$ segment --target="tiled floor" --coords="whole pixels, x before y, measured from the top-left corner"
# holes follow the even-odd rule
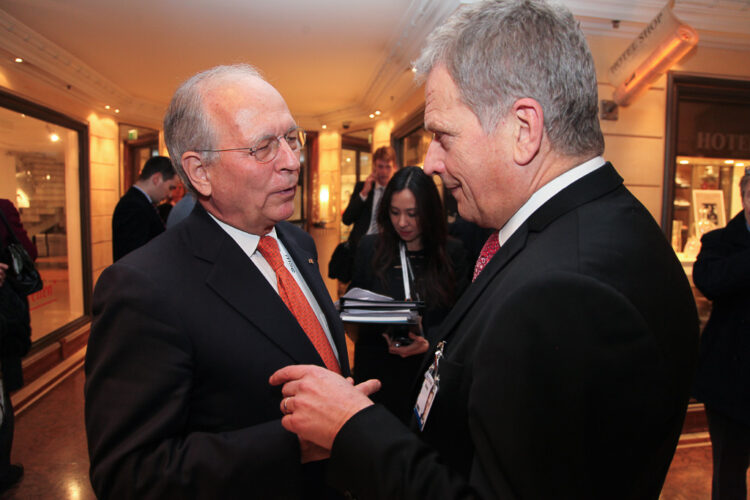
[[[88,480],[88,461],[83,420],[83,372],[80,368],[43,398],[35,403],[17,417],[16,432],[13,455],[14,462],[22,462],[27,471],[20,484],[3,495],[2,499],[24,499],[89,500],[95,498]],[[704,500],[710,498],[711,451],[710,444],[703,442],[681,445],[678,449],[669,472],[661,498],[665,500]]]

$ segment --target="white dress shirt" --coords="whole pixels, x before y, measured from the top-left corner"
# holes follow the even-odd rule
[[[597,156],[565,172],[549,182],[536,191],[527,201],[508,221],[499,231],[499,241],[501,246],[505,243],[522,224],[540,207],[555,195],[574,182],[604,165],[605,161],[601,156]]]
[[[278,294],[278,287],[276,274],[271,266],[257,249],[260,236],[242,231],[221,221],[209,214],[218,224],[240,247],[246,254]],[[340,362],[339,356],[324,314],[318,303],[283,243],[277,236],[275,228],[267,235],[273,237],[278,242],[281,255],[285,266],[294,278],[311,306],[323,329],[335,355]]]

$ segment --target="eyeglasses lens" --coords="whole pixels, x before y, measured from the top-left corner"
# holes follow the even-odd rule
[[[270,138],[254,148],[254,154],[258,162],[268,162],[273,160],[276,156],[280,147],[279,138]],[[306,134],[304,130],[300,129],[297,129],[283,136],[289,147],[292,151],[297,152],[305,144]]]

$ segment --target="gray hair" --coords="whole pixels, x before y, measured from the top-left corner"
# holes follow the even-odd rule
[[[248,64],[235,64],[218,66],[196,74],[183,83],[176,91],[169,105],[164,118],[164,136],[171,160],[176,172],[190,192],[197,194],[189,180],[181,164],[181,158],[186,151],[197,151],[214,149],[215,139],[215,132],[211,117],[205,112],[203,101],[203,94],[206,89],[225,81],[251,77],[264,79],[257,69]],[[203,160],[209,164],[216,160],[217,153],[204,153]]]
[[[594,62],[579,24],[565,6],[548,4],[545,0],[491,0],[464,6],[433,32],[415,65],[418,73],[424,77],[438,64],[443,64],[458,88],[461,98],[478,118],[485,132],[491,132],[519,98],[529,97],[535,99],[543,108],[545,129],[554,149],[567,155],[601,154],[605,147],[598,119],[598,92]]]

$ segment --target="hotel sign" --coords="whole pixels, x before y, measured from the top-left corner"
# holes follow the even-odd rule
[[[686,100],[680,102],[678,106],[678,134],[677,155],[692,156],[714,157],[736,159],[750,159],[750,104],[739,103],[701,102]]]

